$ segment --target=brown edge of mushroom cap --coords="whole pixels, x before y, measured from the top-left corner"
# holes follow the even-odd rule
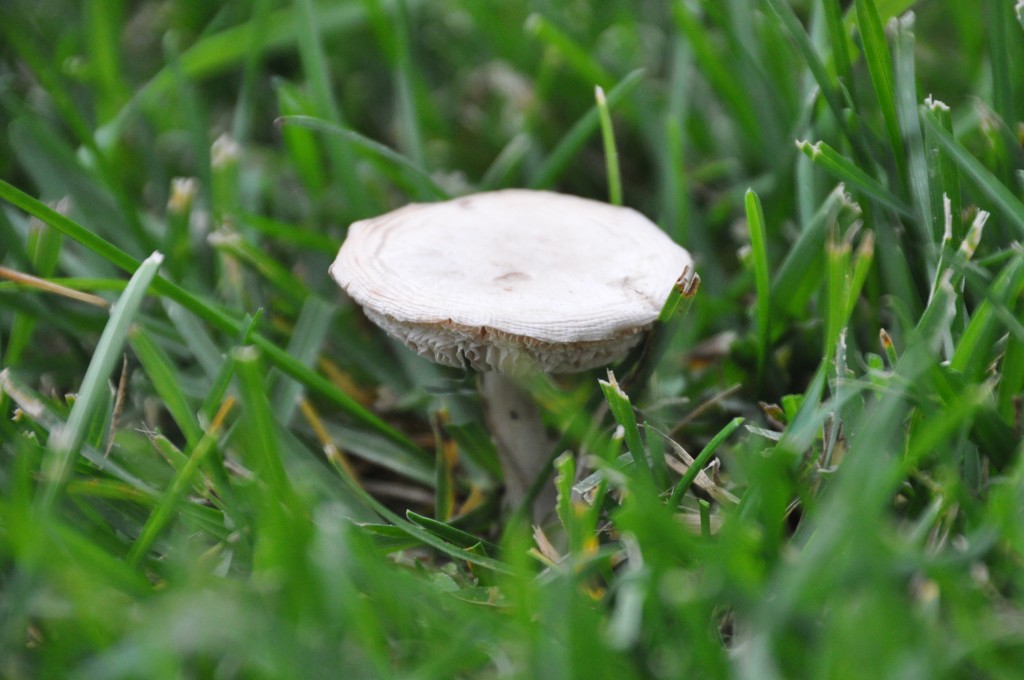
[[[583,371],[613,363],[621,358],[637,344],[650,325],[632,328],[606,339],[565,343],[549,342],[526,336],[512,334],[492,328],[464,326],[448,320],[440,323],[412,323],[398,320],[363,305],[364,314],[374,323],[420,355],[443,365],[480,371],[494,371],[511,375],[523,375],[533,371],[557,374]]]

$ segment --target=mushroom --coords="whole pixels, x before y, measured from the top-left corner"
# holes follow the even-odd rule
[[[544,191],[510,189],[466,196],[444,202],[408,205],[383,215],[353,223],[329,273],[374,323],[421,355],[437,363],[481,372],[481,393],[505,478],[506,502],[518,504],[547,461],[550,448],[536,406],[518,381],[534,370],[552,374],[576,372],[608,365],[622,358],[652,326],[680,273],[693,266],[690,254],[639,212],[587,199]],[[533,506],[535,519],[552,505],[553,494]]]

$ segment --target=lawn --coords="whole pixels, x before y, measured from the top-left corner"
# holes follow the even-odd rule
[[[600,0],[294,0],[83,0],[4,0],[0,22],[0,678],[158,678],[1020,678],[1024,661],[1024,3],[1007,0]],[[635,207],[693,254],[700,283],[671,299],[638,353],[611,368],[522,380],[546,424],[552,463],[532,491],[557,488],[557,512],[535,528],[527,508],[503,504],[501,471],[475,372],[432,364],[381,332],[327,274],[350,223],[406,205],[513,187],[551,190]]]

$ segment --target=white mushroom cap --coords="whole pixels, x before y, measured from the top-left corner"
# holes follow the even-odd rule
[[[601,366],[621,358],[654,323],[663,303],[685,267],[692,267],[692,257],[654,224],[635,210],[552,192],[509,189],[430,204],[412,204],[386,214],[354,223],[329,272],[375,323],[425,357],[450,366],[514,373],[535,369],[551,373],[573,372]]]

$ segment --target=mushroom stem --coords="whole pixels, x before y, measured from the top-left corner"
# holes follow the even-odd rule
[[[482,373],[480,379],[485,411],[497,448],[505,484],[505,504],[514,508],[523,501],[530,486],[542,472],[549,455],[552,444],[546,433],[539,411],[530,394],[515,379],[500,373],[491,371]],[[541,521],[554,509],[555,497],[553,487],[547,485],[533,503],[532,514],[533,521]]]

